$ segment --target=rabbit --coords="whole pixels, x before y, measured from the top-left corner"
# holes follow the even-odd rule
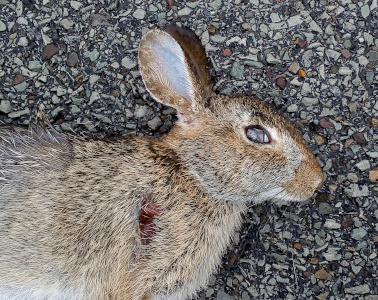
[[[170,26],[163,30],[155,29],[148,32],[141,39],[138,54],[140,73],[147,89],[154,99],[177,110],[177,121],[171,131],[161,139],[131,135],[105,140],[91,140],[81,137],[56,132],[44,118],[42,110],[38,111],[36,125],[29,130],[0,130],[0,300],[121,300],[180,300],[194,298],[200,289],[206,287],[210,275],[215,272],[227,247],[232,243],[234,234],[241,226],[243,213],[252,205],[268,201],[279,203],[302,202],[310,197],[321,186],[323,179],[322,171],[310,149],[290,122],[257,99],[244,96],[229,96],[214,94],[205,51],[196,35],[185,27]]]

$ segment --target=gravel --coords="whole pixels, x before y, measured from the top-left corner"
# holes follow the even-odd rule
[[[218,271],[210,280],[210,286],[199,294],[200,299],[378,299],[377,258],[378,228],[378,40],[377,31],[378,1],[270,1],[264,0],[154,1],[150,0],[112,1],[103,0],[95,1],[40,1],[0,0],[0,123],[5,125],[28,126],[30,110],[38,102],[43,103],[52,124],[60,131],[84,132],[93,136],[102,137],[132,133],[160,137],[168,132],[176,119],[175,110],[156,103],[146,92],[137,67],[137,49],[141,36],[150,29],[174,23],[190,27],[201,38],[211,62],[211,72],[217,93],[244,94],[258,97],[274,106],[297,126],[312,149],[323,169],[325,183],[308,204],[282,206],[268,205],[252,207],[244,220],[244,227],[234,237],[235,241],[226,254]]]

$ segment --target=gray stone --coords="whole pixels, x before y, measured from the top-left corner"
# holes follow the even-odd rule
[[[353,294],[355,295],[366,294],[370,293],[370,288],[368,284],[364,284],[362,285],[346,288],[344,290],[346,294]]]
[[[373,70],[367,70],[366,73],[366,79],[368,83],[373,83],[374,79],[374,74]]]
[[[263,63],[258,61],[257,61],[248,60],[244,61],[244,64],[251,67],[258,69],[259,69],[263,68],[264,64]]]
[[[220,8],[222,4],[222,0],[215,0],[210,3],[208,4],[215,10],[216,10]]]
[[[297,104],[291,104],[291,105],[287,107],[287,112],[292,113],[297,111],[298,109],[298,108]]]
[[[332,211],[332,206],[325,202],[321,202],[319,205],[319,209],[318,210],[319,214],[326,215],[326,214],[330,214]]]
[[[155,130],[159,128],[163,123],[160,118],[161,117],[157,116],[155,117],[151,120],[147,122],[148,127],[152,129],[153,130]]]
[[[41,71],[42,67],[41,63],[38,61],[29,61],[28,64],[28,68],[29,70],[38,72]]]
[[[29,114],[30,112],[29,108],[26,108],[26,109],[14,112],[9,113],[8,116],[11,118],[19,118],[21,116]]]
[[[281,63],[281,60],[275,57],[270,53],[269,52],[266,56],[266,59],[267,63],[272,64],[277,64]]]
[[[60,21],[60,23],[64,29],[68,30],[72,28],[74,24],[74,22],[70,19],[66,18],[68,19],[64,19]]]
[[[133,59],[128,56],[127,56],[123,58],[121,62],[122,66],[123,66],[127,69],[129,70],[135,67],[136,65],[137,67],[137,62]]]
[[[0,105],[0,111],[7,114],[11,112],[12,110],[11,106],[11,102],[8,100],[1,100]]]
[[[306,95],[311,94],[312,89],[309,83],[305,82],[305,84],[304,82],[302,86],[301,93],[302,95]]]
[[[0,32],[5,31],[6,31],[7,27],[5,23],[0,20]]]
[[[21,46],[28,46],[29,42],[28,44],[28,39],[25,37],[20,37],[19,42],[18,40],[18,45]]]
[[[92,115],[101,121],[105,123],[110,124],[112,123],[110,119],[107,117],[101,114],[93,113],[92,114]]]
[[[303,63],[304,67],[309,68],[311,65],[311,60],[313,56],[313,52],[312,50],[308,50],[304,52],[302,58]]]
[[[19,84],[14,86],[14,88],[17,92],[21,92],[25,91],[29,84],[27,84],[29,83],[25,81]]]
[[[81,111],[77,105],[72,105],[71,108],[71,113],[74,114],[79,114]]]
[[[341,54],[341,53],[331,49],[326,49],[325,53],[328,58],[333,60],[336,61],[338,60]]]
[[[367,54],[369,61],[377,61],[378,59],[378,52],[376,51],[370,50]]]
[[[369,16],[370,12],[369,4],[365,4],[365,5],[361,7],[361,14],[364,19],[365,19]]]
[[[97,60],[100,55],[99,51],[96,49],[92,50],[94,51],[85,51],[83,55],[84,55],[85,58],[89,58],[92,62]]]
[[[143,118],[146,114],[147,116],[147,112],[150,108],[148,106],[144,105],[143,106],[137,105],[135,109],[135,110],[134,114],[135,118]]]
[[[243,79],[244,75],[244,65],[242,65],[239,61],[235,61],[232,66],[231,71],[230,73],[233,78],[239,79]]]
[[[133,14],[133,17],[137,19],[144,19],[146,13],[145,12],[143,9],[138,8]]]
[[[177,14],[179,15],[177,16],[185,16],[190,14],[192,10],[193,9],[191,9],[188,7],[184,7],[183,9],[179,10]]]
[[[217,300],[232,300],[234,299],[223,290],[219,290],[217,293]]]
[[[369,191],[368,186],[364,185],[360,188],[358,184],[356,182],[355,184],[351,184],[347,187],[345,189],[345,193],[349,196],[354,198],[359,197],[365,197],[369,195]]]
[[[319,101],[318,98],[303,97],[302,100],[303,103],[307,106],[317,105]]]
[[[342,75],[348,75],[352,74],[352,70],[347,67],[340,67],[338,71],[339,74]]]
[[[303,17],[299,14],[294,16],[293,16],[288,19],[287,22],[289,27],[293,27],[299,25],[303,23]]]
[[[360,162],[356,164],[356,167],[362,171],[364,171],[370,169],[370,164],[369,160],[364,160],[360,161]]]
[[[59,97],[67,94],[67,89],[61,86],[58,86],[57,91],[57,96]]]
[[[71,0],[70,4],[73,9],[75,10],[79,10],[81,8],[82,4],[81,2],[77,1]]]

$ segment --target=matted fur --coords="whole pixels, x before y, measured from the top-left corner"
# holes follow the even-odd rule
[[[70,136],[63,136],[44,128],[28,132],[0,131],[0,299],[104,300],[108,299],[157,300],[182,300],[194,296],[199,289],[206,286],[210,274],[215,271],[226,248],[232,241],[232,237],[241,224],[241,217],[250,203],[302,201],[310,197],[322,181],[322,173],[313,155],[293,126],[258,100],[245,97],[232,97],[210,94],[209,75],[197,72],[208,72],[206,66],[194,66],[204,63],[204,51],[197,60],[188,45],[180,47],[180,36],[193,33],[173,29],[172,36],[161,30],[151,31],[143,37],[139,52],[139,59],[142,76],[148,89],[157,100],[178,109],[178,122],[169,134],[160,140],[138,137],[132,135],[109,141],[88,141]],[[148,242],[142,241],[139,223],[139,214],[142,204],[147,202],[159,207],[163,213],[154,217],[155,231],[151,233]],[[258,125],[268,131],[271,137],[271,144],[258,144],[246,139],[245,128],[250,125]],[[164,55],[165,44],[173,47],[168,60],[174,64],[173,70],[160,55]],[[185,77],[163,76],[182,67]],[[190,36],[182,39],[192,41],[196,40]],[[203,49],[196,45],[195,50]]]

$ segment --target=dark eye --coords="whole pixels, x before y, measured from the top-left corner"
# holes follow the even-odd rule
[[[258,125],[251,125],[247,127],[246,128],[245,130],[247,138],[251,141],[256,143],[267,144],[271,142],[269,134],[265,129]]]

